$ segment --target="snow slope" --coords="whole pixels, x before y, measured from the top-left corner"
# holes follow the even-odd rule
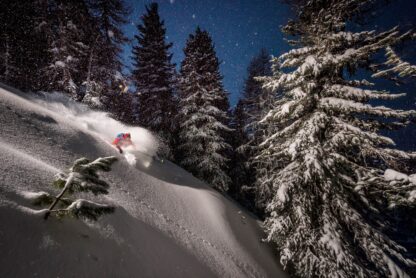
[[[261,241],[263,236],[258,221],[235,204],[170,161],[161,162],[150,158],[157,150],[157,140],[146,129],[126,127],[107,117],[104,113],[91,111],[58,95],[49,95],[45,98],[35,98],[0,84],[0,251],[0,277],[286,277],[270,247]],[[50,185],[56,173],[67,169],[75,159],[84,156],[91,159],[117,154],[121,159],[114,166],[113,171],[105,175],[105,179],[111,183],[110,194],[103,197],[95,197],[88,194],[84,198],[113,204],[117,207],[115,213],[101,218],[96,223],[66,218],[61,220],[51,217],[46,222],[25,197],[28,192],[46,191],[57,193]],[[129,130],[139,151],[130,152],[130,164],[107,143],[116,133]]]

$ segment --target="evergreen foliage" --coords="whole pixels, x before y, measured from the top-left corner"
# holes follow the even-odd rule
[[[75,79],[79,70],[81,67],[81,62],[85,62],[85,57],[89,47],[81,41],[82,37],[81,32],[83,31],[71,20],[73,11],[77,6],[70,3],[74,2],[62,2],[52,9],[48,24],[45,20],[45,26],[41,27],[50,34],[49,40],[51,38],[50,49],[51,62],[45,73],[47,78],[49,78],[48,87],[53,90],[63,91],[68,93],[75,99],[77,98],[77,94],[79,81]],[[58,30],[54,32],[49,28],[54,28],[54,24]]]
[[[270,107],[271,100],[267,91],[262,89],[262,83],[256,79],[256,77],[269,76],[273,73],[271,71],[270,56],[263,48],[258,55],[252,59],[248,67],[248,76],[245,81],[242,99],[242,103],[244,112],[244,121],[246,131],[251,137],[255,132],[256,128],[255,126]]]
[[[171,62],[172,54],[168,53],[173,43],[165,43],[166,31],[164,23],[158,15],[158,3],[151,3],[146,9],[146,13],[141,18],[143,22],[137,26],[139,34],[135,36],[137,43],[133,48],[133,59],[134,63],[133,78],[137,88],[137,105],[135,113],[138,123],[142,126],[155,132],[170,143],[172,139],[171,135],[173,131],[173,119],[176,112],[176,108],[174,96],[174,77],[175,71],[174,66]]]
[[[124,123],[131,125],[135,123],[135,120],[133,112],[134,110],[134,96],[132,93],[128,92],[124,92],[120,91],[121,92],[115,92],[113,96],[112,97],[111,104],[112,102],[112,108],[111,108],[113,115],[114,118]]]
[[[248,188],[253,178],[251,170],[248,163],[248,157],[246,152],[237,150],[239,147],[245,144],[249,141],[245,127],[245,115],[242,101],[241,98],[232,112],[230,126],[233,130],[230,144],[233,149],[229,164],[230,170],[230,175],[232,182],[228,193],[239,202],[253,211],[254,209],[254,201],[253,192],[249,190],[243,190]]]
[[[397,242],[396,219],[392,217],[400,210],[409,211],[413,187],[400,183],[393,183],[384,175],[387,168],[399,169],[401,160],[413,159],[416,155],[391,148],[395,144],[392,140],[377,133],[382,128],[404,126],[406,122],[416,116],[416,111],[404,111],[371,104],[370,100],[391,100],[404,96],[369,88],[373,85],[370,81],[346,78],[345,72],[352,72],[365,65],[374,54],[409,37],[410,33],[400,34],[396,28],[384,32],[366,31],[355,33],[346,31],[347,21],[368,8],[372,1],[345,0],[331,1],[313,0],[301,5],[298,20],[290,22],[284,29],[287,33],[299,36],[300,47],[282,55],[274,63],[275,68],[288,68],[284,73],[275,71],[274,76],[263,78],[265,88],[272,91],[283,90],[283,96],[274,102],[274,106],[261,121],[269,130],[267,137],[260,145],[262,149],[256,160],[262,165],[258,178],[258,197],[266,206],[267,217],[264,224],[267,232],[267,240],[277,243],[283,265],[301,277],[406,277],[406,272],[416,265],[409,257],[409,253]]]
[[[95,195],[102,194],[108,194],[109,184],[100,178],[97,172],[102,171],[106,172],[111,171],[111,165],[118,159],[115,157],[99,158],[91,162],[85,158],[81,158],[75,161],[68,174],[59,173],[52,185],[62,189],[61,193],[56,197],[51,196],[48,192],[31,193],[31,197],[33,204],[41,206],[46,205],[51,205],[44,216],[46,220],[51,213],[60,216],[67,216],[71,215],[77,217],[84,217],[95,221],[100,215],[114,212],[114,207],[110,205],[102,204],[82,199],[72,199],[63,196],[75,194],[77,192],[90,192]],[[53,209],[56,205],[59,209]]]
[[[128,41],[122,30],[122,25],[126,23],[130,10],[124,0],[98,0],[88,2],[88,6],[91,20],[90,34],[89,39],[90,43],[89,47],[90,51],[87,57],[88,61],[87,75],[84,82],[85,93],[95,96],[99,95],[99,99],[107,111],[114,112],[113,100],[119,96],[119,86],[121,82],[122,63],[121,61],[122,45]],[[127,106],[126,111],[131,110]]]
[[[227,164],[229,160],[226,156],[231,147],[226,141],[227,135],[231,130],[227,127],[228,121],[227,113],[229,106],[227,96],[222,84],[222,78],[219,72],[219,61],[216,55],[211,38],[207,32],[197,28],[195,34],[191,34],[188,39],[184,50],[185,56],[181,66],[179,105],[180,109],[177,119],[179,127],[179,143],[177,151],[178,159],[183,166],[196,176],[204,180],[219,190],[227,191],[230,183],[230,179],[227,172]]]
[[[118,89],[122,67],[121,58],[122,44],[128,41],[121,29],[121,25],[125,23],[130,11],[123,0],[76,0],[72,1],[52,0],[35,0],[33,1],[0,1],[0,80],[25,91],[61,91],[69,93],[73,98],[80,101],[86,96],[86,103],[113,112],[113,106],[112,101],[119,96]],[[127,107],[127,111],[132,110]]]
[[[244,85],[243,95],[233,112],[231,127],[234,128],[232,145],[233,149],[233,154],[231,162],[231,170],[230,174],[233,180],[232,193],[236,199],[252,210],[255,210],[254,185],[256,176],[253,162],[253,158],[257,155],[256,150],[264,135],[263,127],[258,123],[261,119],[268,111],[275,96],[275,94],[262,89],[262,83],[255,79],[259,76],[271,76],[271,70],[270,57],[263,48],[259,54],[252,59],[247,69],[248,75]]]
[[[384,77],[388,76],[392,74],[396,74],[401,77],[411,76],[412,77],[416,77],[416,66],[402,60],[390,46],[389,46],[387,47],[386,48],[386,54],[387,60],[385,63],[385,65],[390,68],[384,70],[380,70],[373,74],[373,77]]]

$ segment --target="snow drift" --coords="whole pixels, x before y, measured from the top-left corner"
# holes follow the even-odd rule
[[[157,139],[145,129],[125,126],[110,118],[104,113],[92,111],[57,94],[33,98],[0,83],[0,228],[0,276],[5,277],[233,277],[286,277],[270,247],[262,242],[263,234],[256,219],[226,198],[169,161],[161,162],[150,158],[158,149]],[[67,169],[75,159],[84,156],[91,159],[118,154],[108,143],[117,132],[130,131],[134,141],[139,150],[130,154],[138,163],[133,167],[122,157],[114,166],[113,171],[104,175],[106,180],[111,184],[109,196],[93,198],[101,203],[108,203],[117,207],[115,213],[102,217],[96,223],[74,219],[57,219],[53,217],[44,222],[38,209],[30,203],[31,192],[46,192],[57,194],[50,185],[56,173]]]

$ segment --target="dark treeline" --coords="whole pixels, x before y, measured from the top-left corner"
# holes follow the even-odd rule
[[[39,0],[37,1],[0,1],[0,24],[1,28],[0,59],[1,63],[0,74],[1,80],[25,91],[50,91],[54,90],[68,93],[75,99],[88,101],[92,104],[102,104],[106,109],[116,111],[115,104],[119,104],[120,100],[114,101],[114,93],[121,79],[122,63],[120,56],[122,44],[127,41],[120,27],[124,23],[129,12],[123,1],[114,0],[106,1],[95,1],[83,0],[75,1]]]
[[[128,124],[142,126],[157,134],[163,143],[161,152],[219,190],[225,192],[230,189],[236,197],[241,188],[234,179],[240,174],[234,171],[236,145],[234,141],[236,130],[229,127],[233,122],[227,94],[223,86],[219,67],[220,62],[216,54],[210,34],[198,27],[189,37],[184,48],[185,57],[178,73],[172,61],[171,43],[166,41],[166,29],[159,15],[157,2],[149,4],[140,19],[134,39],[132,52],[133,68],[131,73],[126,74],[121,56],[123,44],[130,42],[121,29],[131,14],[130,7],[122,0],[76,0],[72,1],[52,0],[35,0],[31,1],[0,1],[0,81],[28,92],[44,91],[48,92],[57,91],[67,94],[76,101],[82,102],[94,108],[110,112],[115,118]]]

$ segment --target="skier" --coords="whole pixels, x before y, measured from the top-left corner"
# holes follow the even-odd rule
[[[118,149],[120,153],[123,153],[122,147],[134,146],[133,142],[131,140],[131,134],[129,133],[119,133],[116,137],[112,144],[113,145]]]

